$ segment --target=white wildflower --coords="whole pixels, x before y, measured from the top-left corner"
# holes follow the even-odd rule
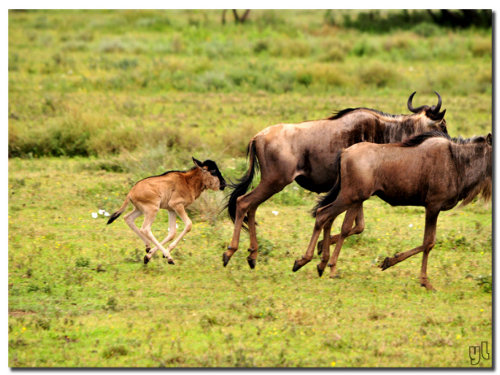
[[[108,217],[109,216],[111,215],[107,212],[104,212],[104,216]]]
[[[96,212],[92,212],[92,214],[91,214],[94,219],[98,217],[98,214]]]
[[[273,209],[272,214],[276,216],[280,213],[278,211],[274,211]]]
[[[99,215],[103,215],[105,211],[106,210],[101,209],[97,211],[99,212],[98,213]]]
[[[413,224],[409,224],[409,228],[412,228],[413,226]]]

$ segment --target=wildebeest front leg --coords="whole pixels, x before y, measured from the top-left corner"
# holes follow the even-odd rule
[[[424,238],[424,247],[425,245],[423,256],[421,269],[420,280],[421,286],[423,286],[428,290],[435,290],[428,280],[427,275],[427,264],[428,256],[435,244],[436,232],[437,220],[439,212],[440,211],[434,212],[427,209],[426,212],[426,222]]]
[[[355,220],[355,226],[351,229],[346,237],[346,238],[352,235],[359,234],[363,231],[365,226],[364,217],[363,207],[361,206],[357,211],[356,217]],[[330,243],[329,241],[330,246],[336,244],[339,239],[341,235],[340,233],[330,237]],[[317,251],[317,252],[319,256],[322,252],[324,247],[323,244],[323,240],[322,240],[318,242]]]
[[[392,257],[386,257],[379,267],[384,270],[414,255],[423,251],[424,253],[422,263],[420,278],[421,285],[425,287],[429,290],[433,290],[434,289],[427,278],[427,261],[428,255],[435,243],[436,226],[439,210],[431,210],[427,207],[426,212],[426,220],[423,245],[402,253],[396,254]]]

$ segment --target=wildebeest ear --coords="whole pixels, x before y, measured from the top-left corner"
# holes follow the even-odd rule
[[[192,158],[192,159],[195,165],[199,167],[200,168],[202,168],[203,164],[202,162],[193,157]]]
[[[489,132],[486,138],[486,142],[490,145],[492,145],[492,134],[490,133]]]

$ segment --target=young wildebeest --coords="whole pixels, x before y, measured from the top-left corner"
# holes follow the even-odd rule
[[[175,264],[170,253],[187,232],[191,231],[192,223],[184,209],[197,199],[205,189],[218,190],[224,190],[226,183],[214,161],[208,160],[201,162],[193,157],[194,167],[187,171],[169,171],[157,176],[153,176],[139,181],[133,186],[119,210],[112,214],[107,224],[110,224],[122,214],[130,201],[134,205],[134,210],[125,216],[125,221],[129,226],[144,242],[146,246],[146,253],[143,264],[147,264],[158,248],[163,252],[163,257],[168,259],[168,264]],[[151,231],[151,227],[160,208],[168,210],[169,218],[169,234],[161,243],[154,237]],[[176,233],[176,214],[183,220],[185,227],[179,236],[165,249],[163,245],[174,238]],[[143,213],[145,217],[142,227],[138,229],[134,222]],[[151,242],[156,246],[151,250]]]
[[[330,192],[317,205],[314,231],[306,253],[300,260],[296,260],[292,271],[296,271],[312,259],[314,247],[322,229],[324,229],[323,250],[322,260],[317,267],[320,277],[328,261],[329,253],[328,239],[333,221],[338,215],[347,210],[338,241],[328,264],[331,268],[331,277],[335,275],[338,256],[344,240],[347,236],[354,220],[352,212],[371,196],[375,195],[392,205],[424,206],[426,210],[425,228],[423,244],[411,250],[386,258],[380,266],[384,270],[420,252],[424,252],[419,283],[429,289],[433,289],[427,278],[426,268],[428,255],[435,243],[436,224],[439,212],[452,209],[460,200],[464,206],[480,193],[486,199],[490,199],[492,187],[492,136],[464,139],[450,139],[445,133],[429,132],[414,137],[400,144],[379,145],[365,142],[354,145],[339,154],[336,161],[340,169],[336,183]]]
[[[336,154],[342,149],[356,143],[366,141],[378,143],[388,143],[399,142],[413,135],[432,130],[446,131],[445,110],[439,113],[441,106],[441,98],[437,92],[438,102],[436,106],[422,106],[414,109],[412,105],[413,93],[408,100],[408,108],[415,114],[409,115],[392,115],[366,108],[348,108],[327,119],[296,124],[280,124],[266,128],[253,137],[249,143],[248,150],[250,164],[247,173],[234,186],[227,205],[229,214],[235,224],[232,239],[227,251],[223,255],[223,263],[225,267],[238,247],[241,229],[244,221],[248,222],[250,238],[250,254],[247,259],[251,268],[255,267],[258,247],[255,224],[255,214],[259,205],[294,181],[304,188],[317,193],[330,191],[338,173],[337,166],[334,162]],[[363,212],[361,207],[353,213],[356,218],[356,226],[350,230],[349,235],[361,233],[364,228]],[[251,183],[257,166],[260,165],[261,179],[257,187],[249,193],[245,194]],[[338,235],[332,237],[332,243],[336,242]]]

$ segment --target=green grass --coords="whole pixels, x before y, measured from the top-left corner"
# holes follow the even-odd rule
[[[50,366],[195,366],[311,366],[315,367],[390,366],[470,366],[468,347],[484,341],[491,343],[492,306],[491,283],[491,207],[478,202],[464,208],[442,213],[438,223],[438,242],[430,257],[428,275],[439,292],[431,293],[420,287],[418,281],[420,257],[411,259],[385,272],[376,267],[384,257],[420,244],[423,233],[424,216],[422,208],[392,208],[375,198],[366,203],[366,230],[362,235],[347,240],[339,259],[340,279],[317,278],[314,261],[295,274],[291,270],[294,260],[304,253],[314,222],[307,212],[314,202],[314,196],[291,187],[264,205],[258,212],[261,251],[256,270],[249,270],[246,261],[247,235],[242,236],[241,247],[226,268],[222,268],[221,255],[230,239],[232,226],[225,214],[215,218],[214,224],[201,220],[199,210],[191,213],[195,223],[192,231],[173,253],[177,265],[171,267],[158,255],[146,266],[142,265],[143,245],[121,219],[109,227],[103,215],[93,220],[91,213],[103,209],[111,212],[119,206],[130,184],[130,174],[81,171],[82,160],[60,159],[32,160],[10,160],[9,183],[9,365],[13,367]],[[167,232],[167,215],[162,213],[153,227],[159,238]],[[491,360],[482,362],[481,366],[491,366]],[[282,204],[285,196],[292,205]],[[212,198],[219,193],[204,193]]]
[[[248,234],[242,234],[240,249],[224,269],[221,258],[232,236],[232,224],[222,209],[224,193],[206,192],[188,211],[195,225],[173,253],[176,265],[171,267],[157,254],[147,266],[142,265],[143,244],[121,219],[108,227],[103,215],[93,220],[91,212],[117,210],[134,181],[171,169],[188,169],[192,158],[215,160],[226,178],[239,179],[247,167],[244,157],[249,138],[268,125],[327,117],[337,109],[364,106],[392,113],[407,113],[406,99],[416,89],[415,105],[436,104],[435,89],[442,95],[450,136],[469,136],[491,132],[491,29],[450,30],[424,23],[389,32],[368,34],[342,24],[348,14],[353,23],[360,12],[292,11],[252,11],[247,25],[220,24],[221,11],[68,11],[9,12],[9,367],[159,367],[298,367],[471,367],[468,347],[492,342],[492,205],[479,202],[441,214],[438,222],[437,243],[429,258],[428,275],[438,293],[428,293],[418,282],[421,257],[412,258],[382,273],[377,266],[385,257],[421,244],[425,210],[412,207],[393,208],[374,198],[365,203],[366,231],[346,240],[339,261],[340,279],[317,278],[315,260],[296,273],[291,272],[294,260],[304,253],[315,223],[309,213],[317,197],[293,184],[264,204],[257,213],[260,253],[255,271],[247,267]],[[167,215],[161,212],[152,230],[161,239],[167,232]],[[479,365],[491,367],[491,359]]]

